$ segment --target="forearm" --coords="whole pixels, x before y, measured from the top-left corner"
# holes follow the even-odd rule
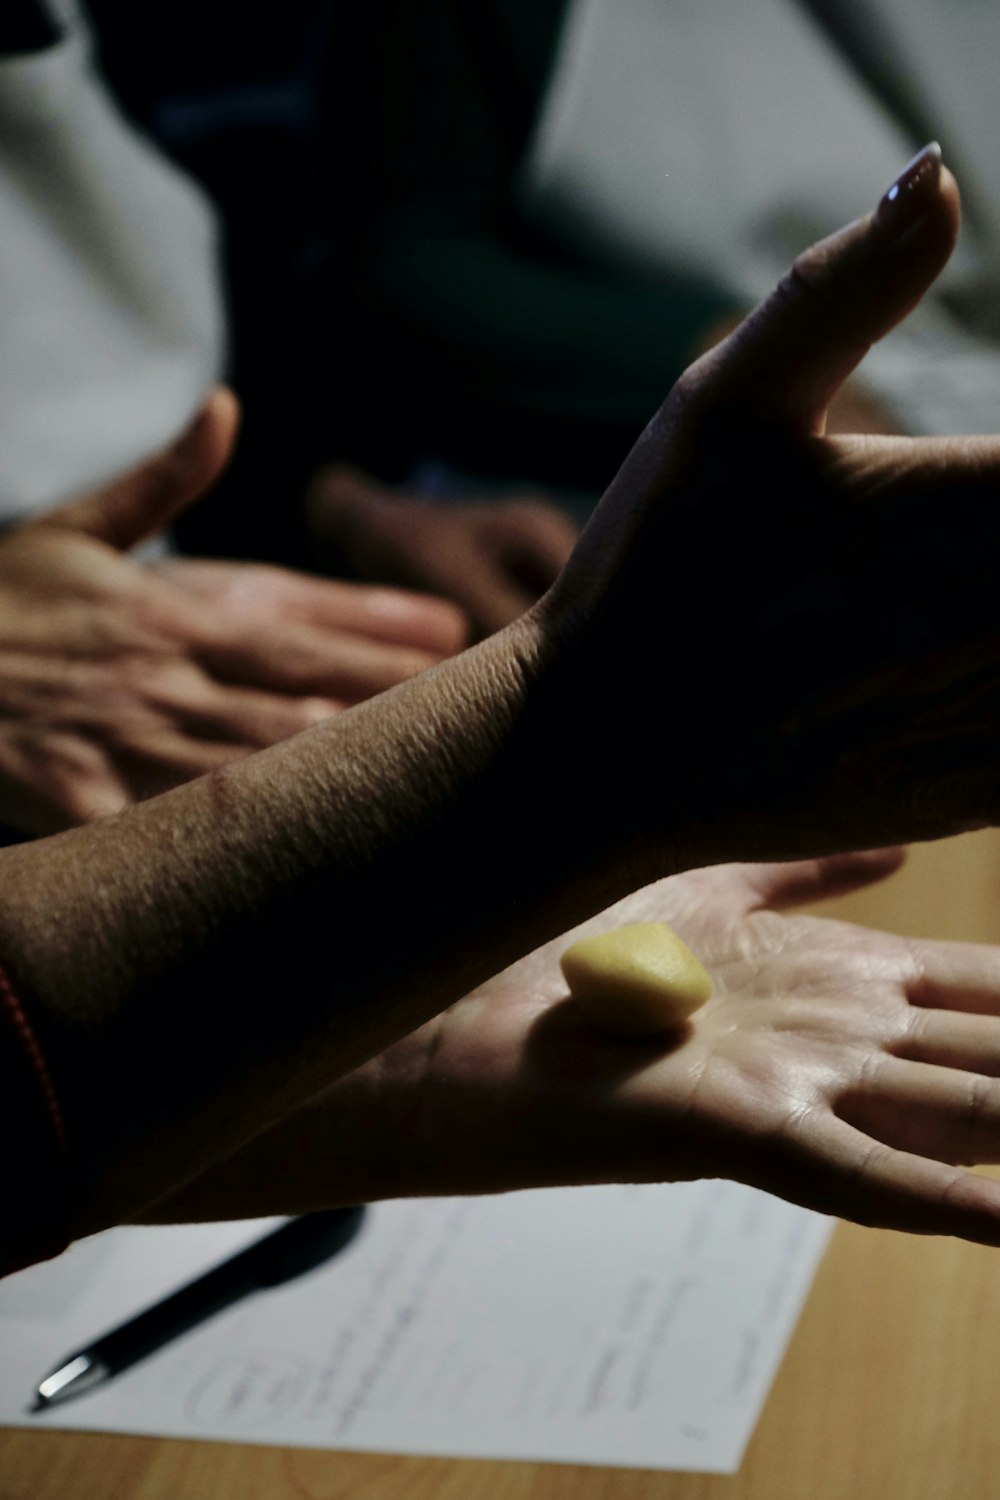
[[[427,1131],[420,1128],[421,1117],[433,1112],[430,1089],[417,1051],[411,1057],[411,1066],[401,1070],[392,1057],[397,1049],[409,1051],[410,1038],[372,1059],[252,1139],[233,1154],[137,1213],[136,1223],[204,1222],[281,1213],[291,1214],[356,1203],[460,1191],[451,1166],[453,1154],[434,1150]],[[417,1035],[435,1031],[437,1021],[430,1021]]]
[[[522,775],[517,743],[536,637],[523,624],[449,664],[306,735],[101,824],[1,854],[0,950],[27,1001],[65,1111],[79,1188],[78,1231],[116,1221],[233,1150],[267,1125],[563,925],[580,902],[598,906],[605,895],[568,847],[549,798]]]
[[[139,1222],[173,1223],[300,1213],[342,1205],[406,1197],[482,1194],[579,1183],[690,1178],[705,1168],[706,1155],[681,1127],[686,1090],[659,1099],[656,1113],[632,1097],[629,1081],[655,1067],[671,1049],[660,1037],[647,1044],[609,1039],[560,999],[556,953],[568,940],[564,937],[503,975],[347,1076],[197,1178],[141,1212]]]

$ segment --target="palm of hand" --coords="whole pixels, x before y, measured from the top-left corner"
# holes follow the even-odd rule
[[[556,962],[570,935],[528,956],[378,1061],[382,1087],[403,1077],[417,1080],[415,1138],[427,1142],[445,1191],[576,1182],[731,1176],[815,1208],[867,1223],[1000,1241],[1000,1189],[947,1163],[1000,1160],[1000,1156],[1000,957],[993,949],[917,941],[803,915],[785,916],[776,907],[875,879],[895,865],[891,852],[793,865],[719,867],[672,877],[622,902],[581,931],[639,920],[667,920],[692,947],[713,974],[715,992],[682,1039],[621,1043],[598,1034],[570,1002]]]

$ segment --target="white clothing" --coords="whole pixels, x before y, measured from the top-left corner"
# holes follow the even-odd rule
[[[118,112],[93,69],[86,25],[74,0],[57,0],[64,39],[44,51],[0,58],[0,522],[43,509],[104,482],[170,441],[183,428],[223,369],[224,333],[215,215],[202,191],[164,159]]]
[[[804,246],[873,207],[914,150],[914,144],[799,0],[572,0],[551,86],[522,180],[529,211],[600,256],[646,272],[675,266],[708,274],[750,303],[765,293]],[[958,149],[985,211],[977,232],[966,229],[960,250],[939,287],[961,294],[969,313],[958,315],[933,294],[923,309],[868,357],[863,375],[913,431],[979,432],[1000,428],[1000,157],[995,148],[995,59],[1000,53],[1000,7],[979,3],[942,5],[939,0],[852,0],[854,9],[874,13],[893,38],[892,62],[904,72],[944,139]]]

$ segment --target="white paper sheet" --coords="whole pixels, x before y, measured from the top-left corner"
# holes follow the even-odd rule
[[[736,1471],[831,1230],[830,1221],[736,1184],[708,1182],[657,1187],[608,1187],[522,1193],[493,1198],[396,1202],[373,1207],[354,1243],[326,1266],[285,1287],[257,1295],[193,1331],[99,1390],[29,1420],[51,1426],[290,1445],[720,1472]],[[22,1425],[37,1381],[69,1354],[281,1221],[237,1225],[115,1230],[75,1247],[62,1259],[0,1282],[0,1423]]]

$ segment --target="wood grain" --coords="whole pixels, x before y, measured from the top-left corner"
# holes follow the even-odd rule
[[[915,1238],[845,1226],[838,1228],[739,1476],[724,1477],[607,1470],[567,1466],[435,1460],[16,1430],[0,1431],[0,1500],[987,1500],[1000,1494],[1000,1447],[994,1330],[1000,1327],[1000,1253],[954,1241]],[[915,850],[907,868],[881,888],[816,908],[824,913],[918,935],[1000,942],[1000,833],[993,831]]]

